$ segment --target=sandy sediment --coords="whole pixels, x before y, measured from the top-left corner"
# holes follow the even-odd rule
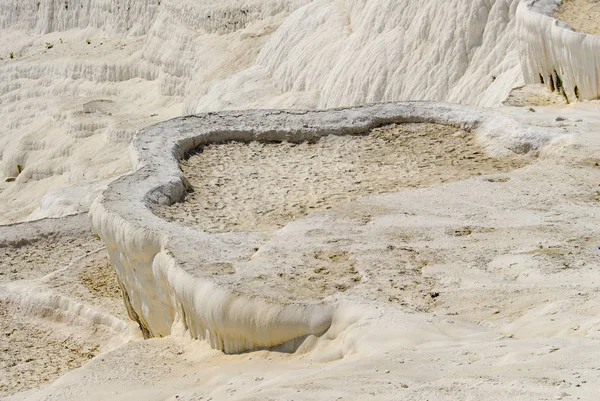
[[[248,231],[269,232],[282,227],[287,223],[315,211],[330,209],[332,206],[357,199],[363,196],[394,192],[402,188],[423,187],[464,179],[470,176],[507,171],[524,166],[528,162],[517,158],[490,157],[476,141],[473,134],[445,125],[420,123],[392,125],[376,129],[363,135],[324,137],[314,143],[245,143],[235,142],[207,145],[197,149],[181,162],[182,169],[194,189],[183,202],[157,208],[155,212],[166,220],[197,227],[209,232]]]
[[[567,105],[567,102],[564,96],[560,93],[551,91],[542,84],[530,84],[528,85],[520,86],[512,89],[509,95],[503,103],[504,106],[514,106],[518,107],[535,106]]]
[[[165,219],[211,232],[258,231],[267,235],[296,220],[318,211],[329,211],[338,220],[335,224],[340,228],[349,222],[357,227],[363,226],[389,211],[385,208],[371,205],[365,206],[355,201],[366,196],[397,192],[404,188],[433,187],[475,176],[509,171],[526,165],[529,159],[517,157],[490,157],[471,133],[447,125],[428,123],[407,123],[384,126],[360,135],[325,136],[314,142],[293,143],[235,142],[208,145],[198,148],[181,162],[182,170],[195,190],[183,202],[157,208],[156,213]],[[421,277],[421,270],[432,261],[429,254],[390,241],[389,246],[359,254],[348,252],[348,246],[357,239],[341,238],[337,240],[324,239],[318,222],[306,233],[311,239],[302,238],[291,242],[306,243],[310,245],[290,247],[273,246],[273,238],[243,267],[227,263],[209,263],[201,266],[202,273],[212,275],[230,288],[241,293],[259,293],[266,298],[277,288],[279,294],[272,300],[277,303],[284,293],[286,301],[319,300],[353,289],[369,275],[367,285],[381,302],[395,302],[422,311],[430,308],[432,281]],[[275,268],[264,269],[267,264]],[[398,274],[391,283],[387,281]]]
[[[80,235],[63,237],[59,236],[35,240],[19,245],[0,248],[0,283],[19,280],[40,278],[58,269],[66,266],[73,261],[102,248],[102,242],[90,233],[86,236]]]
[[[36,387],[54,380],[74,368],[81,366],[98,353],[100,343],[85,341],[78,336],[67,332],[58,324],[36,324],[26,317],[21,316],[17,313],[11,313],[7,304],[0,300],[0,372],[0,396],[8,395]]]
[[[569,24],[575,31],[596,35],[600,35],[600,2],[597,0],[563,0],[560,6],[554,14],[554,17]]]
[[[81,366],[98,353],[126,326],[127,317],[113,268],[108,265],[106,252],[100,240],[88,230],[87,216],[81,215],[56,220],[46,220],[0,227],[0,323],[0,396],[27,390],[52,381],[74,368]]]

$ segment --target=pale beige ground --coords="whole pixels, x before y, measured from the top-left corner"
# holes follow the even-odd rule
[[[203,146],[180,164],[194,189],[183,202],[157,209],[156,213],[167,220],[197,227],[209,232],[244,231],[271,231],[283,227],[286,223],[315,211],[330,209],[334,205],[357,199],[363,196],[394,192],[401,188],[424,187],[463,179],[470,176],[511,170],[526,165],[526,160],[489,157],[474,139],[474,135],[452,127],[435,124],[400,124],[376,129],[367,135],[345,136],[327,136],[314,143],[232,143]]]
[[[124,320],[128,319],[123,304],[113,268],[107,264],[106,252],[100,240],[89,232],[62,236],[58,234],[6,245],[0,251],[0,396],[6,395],[33,388],[53,381],[70,370],[82,365],[99,352],[115,333],[102,324],[87,322],[85,317],[74,315],[70,308],[88,307]],[[54,308],[64,308],[63,313],[56,314]],[[30,295],[19,296],[19,289]],[[40,296],[33,300],[32,295]]]
[[[564,0],[554,15],[554,17],[569,24],[573,29],[577,31],[595,35],[600,35],[600,2],[597,0]]]
[[[324,137],[314,143],[243,143],[237,142],[204,146],[180,163],[194,190],[183,202],[157,209],[157,213],[164,218],[212,232],[241,231],[259,231],[266,235],[312,212],[327,211],[338,219],[346,219],[357,227],[363,227],[390,210],[386,208],[352,202],[365,196],[396,192],[402,189],[434,186],[484,174],[504,172],[527,165],[528,160],[521,158],[489,157],[472,134],[453,127],[436,124],[400,124],[379,128],[363,135]],[[434,260],[429,251],[398,245],[398,238],[391,238],[383,248],[367,252],[370,256],[364,257],[348,252],[348,247],[357,242],[355,238],[342,238],[332,241],[322,239],[323,233],[316,223],[307,234],[315,243],[305,249],[267,246],[251,257],[249,263],[234,277],[235,266],[229,263],[214,263],[200,266],[201,274],[214,274],[228,287],[244,293],[257,292],[273,302],[320,300],[335,294],[348,291],[365,280],[373,300],[396,303],[422,311],[429,310],[432,300],[432,280],[422,276],[422,269]],[[266,253],[274,269],[264,269]],[[412,234],[391,232],[390,236],[401,235],[406,240]],[[425,233],[413,233],[417,237]]]
[[[72,262],[104,247],[101,241],[90,233],[90,236],[72,236],[66,237],[56,236],[30,241],[26,241],[21,245],[0,248],[0,283],[18,280],[40,278],[51,272],[66,266]]]
[[[8,305],[0,300],[0,372],[0,396],[6,395],[33,388],[52,381],[64,374],[71,369],[81,366],[98,353],[99,344],[87,343],[67,333],[61,332],[60,325],[56,324],[57,327],[36,325],[29,319],[21,317],[18,309],[14,313],[8,312]]]

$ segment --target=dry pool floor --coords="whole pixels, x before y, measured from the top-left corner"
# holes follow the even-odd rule
[[[251,231],[272,232],[299,218],[316,211],[329,209],[336,205],[355,200],[364,196],[396,192],[403,188],[426,187],[459,180],[478,175],[510,171],[528,164],[524,158],[490,157],[477,141],[474,134],[446,125],[427,123],[405,123],[385,126],[360,135],[326,136],[314,142],[293,143],[235,142],[205,145],[194,150],[181,163],[182,170],[194,189],[183,202],[157,208],[154,212],[166,220],[212,232]]]

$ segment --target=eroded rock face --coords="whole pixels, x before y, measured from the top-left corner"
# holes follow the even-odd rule
[[[135,143],[135,174],[116,180],[94,205],[90,214],[93,227],[107,245],[110,260],[128,296],[129,303],[138,320],[151,336],[164,336],[175,332],[208,340],[213,347],[229,352],[238,352],[250,349],[276,346],[307,335],[323,333],[330,326],[333,307],[324,298],[309,292],[283,291],[279,286],[266,286],[264,280],[247,280],[256,273],[277,277],[282,268],[291,268],[283,257],[277,264],[252,258],[265,240],[260,233],[245,232],[209,233],[165,221],[153,214],[152,209],[159,205],[168,205],[183,199],[190,182],[180,172],[178,161],[188,151],[202,145],[232,141],[277,141],[300,142],[328,136],[364,133],[376,127],[407,122],[444,124],[472,131],[486,150],[495,155],[510,155],[516,152],[534,154],[557,138],[555,134],[533,128],[523,128],[510,119],[490,112],[453,105],[432,103],[398,103],[316,112],[253,111],[221,113],[181,118],[153,126],[140,133]],[[338,292],[348,289],[339,285]]]

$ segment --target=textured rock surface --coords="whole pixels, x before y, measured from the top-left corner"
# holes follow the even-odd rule
[[[315,0],[147,0],[0,0],[0,223],[82,212],[110,185],[92,211],[92,223],[106,243],[114,269],[107,267],[105,251],[84,215],[0,227],[0,393],[6,394],[43,384],[97,356],[45,388],[8,397],[12,400],[174,400],[338,399],[535,400],[566,399],[597,400],[600,320],[598,275],[600,124],[597,102],[555,107],[542,107],[598,97],[598,37],[576,32],[551,17],[559,1],[488,0]],[[152,212],[153,207],[182,199],[188,186],[176,163],[185,151],[208,141],[286,139],[294,141],[317,135],[357,133],[385,124],[405,121],[449,124],[474,132],[484,148],[494,156],[523,155],[534,162],[522,169],[361,199],[294,220],[273,233],[209,233],[160,221]],[[501,109],[533,128],[492,112],[442,104],[410,103],[323,112],[234,112],[182,118],[144,129],[129,152],[135,132],[152,123],[189,113],[240,108],[316,108],[405,99],[434,99],[484,106],[499,106],[511,92],[506,104],[526,107]],[[312,293],[289,291],[297,267],[305,268]],[[231,356],[222,354],[285,343],[274,350],[297,350],[292,354],[260,350]],[[144,341],[130,318],[138,322],[145,336],[171,336]],[[135,174],[110,182],[134,169]]]
[[[518,0],[449,0],[440,7],[439,0],[409,1],[381,0],[375,1],[291,0],[266,2],[256,0],[211,2],[178,0],[116,1],[1,0],[0,5],[0,112],[5,128],[0,134],[0,222],[60,216],[85,211],[109,181],[129,171],[127,148],[134,133],[146,125],[184,114],[229,109],[270,108],[323,108],[358,105],[370,102],[409,100],[447,101],[480,106],[499,106],[515,86],[540,82],[564,94],[570,101],[599,97],[597,37],[573,32],[551,17],[557,0],[531,2],[523,2],[517,14]]]
[[[408,123],[383,126],[359,135],[332,135],[300,144],[285,142],[281,143],[239,142],[201,146],[179,164],[193,189],[184,201],[155,209],[156,213],[167,220],[194,227],[209,232],[246,231],[272,232],[299,218],[368,196],[396,192],[405,188],[427,187],[464,179],[472,176],[512,170],[527,165],[527,158],[490,157],[478,143],[474,134],[455,127],[437,124]]]

